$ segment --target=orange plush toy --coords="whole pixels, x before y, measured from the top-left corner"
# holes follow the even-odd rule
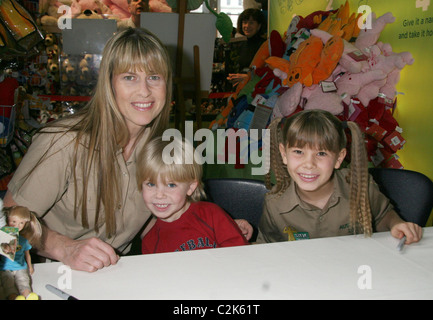
[[[287,60],[283,58],[273,56],[266,58],[265,62],[273,71],[275,75],[279,77],[282,81],[282,85],[286,87],[288,87],[288,81],[287,77],[289,70],[290,66],[290,62]]]
[[[311,37],[301,43],[298,48],[290,57],[290,66],[289,71],[287,75],[287,82],[289,87],[293,86],[295,83],[299,82],[307,86],[311,86],[313,83],[313,77],[312,75],[314,70],[319,63],[321,59],[321,52],[323,48],[323,43],[321,39],[314,36],[309,36]]]
[[[343,53],[344,47],[343,41],[341,37],[337,35],[332,37],[326,42],[322,51],[321,52],[321,58],[319,64],[315,68],[312,75],[313,79],[313,84],[317,84],[321,81],[327,79],[332,73],[336,67]]]

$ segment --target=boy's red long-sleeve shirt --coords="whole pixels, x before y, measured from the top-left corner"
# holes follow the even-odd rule
[[[184,251],[211,248],[226,247],[244,245],[249,243],[242,234],[238,226],[226,212],[214,203],[206,202],[196,202],[190,204],[190,207],[184,212],[180,218],[172,222],[165,222],[159,219],[152,228],[145,236],[142,241],[142,254]]]

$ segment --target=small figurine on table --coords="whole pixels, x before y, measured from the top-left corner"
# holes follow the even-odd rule
[[[29,250],[41,240],[42,232],[42,228],[35,214],[25,207],[18,206],[11,207],[0,209],[4,215],[7,226],[2,228],[2,232],[18,231],[16,246],[16,250],[14,254],[4,255],[0,257],[0,277],[6,299],[27,300],[39,300],[38,294],[32,292],[31,283],[31,275],[34,271]]]

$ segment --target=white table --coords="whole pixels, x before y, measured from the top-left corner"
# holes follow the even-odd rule
[[[122,257],[118,264],[92,273],[67,270],[61,263],[51,263],[35,264],[35,272],[33,276],[33,289],[43,300],[60,299],[45,288],[46,283],[63,287],[65,291],[80,299],[178,299],[182,300],[221,299],[226,300],[239,299],[243,300],[280,299],[433,299],[433,227],[424,228],[424,235],[421,242],[404,247],[402,252],[397,251],[398,240],[391,237],[389,232],[375,234],[369,239],[361,235],[226,248],[201,250],[185,252]]]

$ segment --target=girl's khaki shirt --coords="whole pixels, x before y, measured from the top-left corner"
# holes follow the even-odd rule
[[[334,179],[334,192],[323,209],[316,207],[305,202],[300,199],[296,191],[296,185],[292,182],[281,196],[273,195],[266,195],[265,198],[263,212],[259,226],[259,234],[257,239],[257,243],[263,243],[276,242],[338,236],[349,235],[354,234],[350,226],[350,217],[349,184],[346,179],[349,172],[348,169],[335,170]],[[369,180],[369,197],[372,215],[373,230],[382,219],[386,213],[394,209],[388,198],[379,191],[378,187],[370,175]]]

